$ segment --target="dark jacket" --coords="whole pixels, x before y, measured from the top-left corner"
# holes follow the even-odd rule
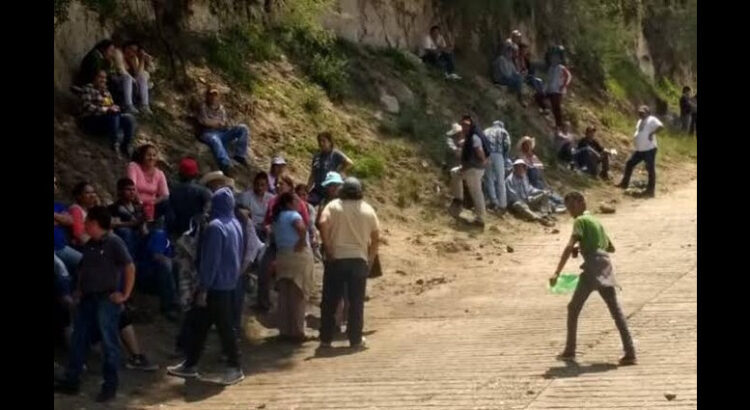
[[[479,127],[475,124],[473,124],[462,147],[461,160],[462,166],[466,168],[484,168],[484,165],[477,155],[473,142],[473,136],[477,135],[482,142],[482,149],[484,149],[484,142],[486,139]],[[485,156],[487,153],[485,150]]]
[[[190,220],[197,215],[203,214],[207,209],[210,202],[212,194],[207,188],[199,184],[195,180],[176,183],[172,188],[171,186],[169,201],[173,219],[170,224],[169,229],[171,235],[180,235],[186,232],[190,226]]]

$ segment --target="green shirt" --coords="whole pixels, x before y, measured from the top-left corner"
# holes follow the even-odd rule
[[[609,247],[610,241],[601,223],[586,211],[580,216],[575,218],[573,226],[573,236],[580,240],[580,252],[584,255],[595,253],[598,249],[605,250]]]

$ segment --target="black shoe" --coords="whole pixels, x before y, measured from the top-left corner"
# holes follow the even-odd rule
[[[103,386],[96,398],[96,402],[103,403],[103,402],[107,402],[113,400],[116,396],[116,389],[112,388],[105,387]]]
[[[635,355],[626,355],[619,360],[619,365],[622,366],[627,366],[636,365],[637,363],[637,359]]]
[[[237,163],[241,164],[244,166],[249,166],[249,164],[246,158],[244,157],[239,156],[235,156],[234,159]]]
[[[134,355],[126,362],[125,367],[131,370],[138,370],[145,371],[149,372],[158,370],[159,366],[151,362],[147,359],[145,355],[141,354],[139,355]]]
[[[56,381],[54,387],[55,392],[68,395],[77,395],[80,391],[80,384],[78,383],[71,382],[65,379],[61,379]]]
[[[556,359],[563,361],[574,361],[576,357],[576,356],[575,352],[572,352],[564,351],[555,357],[558,358]]]

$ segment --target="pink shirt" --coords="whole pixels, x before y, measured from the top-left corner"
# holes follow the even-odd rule
[[[165,175],[160,169],[156,168],[148,174],[144,173],[140,165],[134,162],[129,162],[127,169],[127,176],[134,181],[138,198],[142,203],[147,221],[153,221],[155,216],[155,204],[158,198],[169,196],[169,192]]]

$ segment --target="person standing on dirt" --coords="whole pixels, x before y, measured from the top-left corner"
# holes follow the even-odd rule
[[[461,125],[457,123],[453,123],[450,130],[446,132],[446,143],[445,166],[448,171],[460,164],[460,160],[463,141],[463,134]]]
[[[345,288],[349,299],[347,330],[350,348],[365,348],[363,334],[364,302],[367,277],[378,253],[379,237],[379,221],[375,211],[363,198],[363,190],[360,181],[353,177],[348,177],[344,181],[339,198],[332,201],[322,210],[320,221],[321,233],[327,261],[324,274],[321,310],[320,348],[330,348],[335,329],[335,313]]]
[[[505,212],[507,206],[507,202],[505,180],[505,159],[509,154],[511,143],[510,135],[504,126],[503,122],[498,120],[493,123],[493,126],[484,131],[486,137],[489,143],[490,151],[489,161],[485,170],[484,181],[489,199],[490,204],[489,209],[494,211]]]
[[[488,161],[489,148],[485,138],[470,115],[464,115],[460,123],[464,139],[461,155],[461,165],[451,169],[451,180],[450,184],[453,200],[448,211],[451,216],[458,218],[463,205],[463,183],[465,180],[474,205],[476,216],[475,224],[484,227],[486,217],[485,200],[482,190],[482,180]]]
[[[424,63],[436,66],[444,70],[446,79],[453,80],[459,80],[462,78],[455,73],[455,65],[452,47],[450,47],[441,32],[441,28],[437,25],[430,27],[430,32],[424,38],[420,50],[420,56]]]
[[[642,162],[646,162],[646,167],[648,174],[648,182],[646,190],[641,194],[646,197],[653,197],[655,193],[656,174],[655,165],[657,150],[657,146],[656,133],[663,129],[663,125],[661,121],[650,113],[650,108],[644,104],[638,110],[639,119],[636,125],[634,136],[635,150],[626,163],[625,170],[621,182],[616,186],[623,189],[628,189],[631,176],[635,167]]]
[[[200,141],[208,145],[211,149],[221,171],[228,175],[232,164],[227,149],[228,144],[234,144],[233,153],[233,159],[244,166],[248,166],[247,153],[250,137],[250,129],[245,123],[230,127],[225,108],[221,103],[218,89],[210,88],[207,92],[199,113],[198,120],[203,129],[199,137]]]
[[[199,377],[196,367],[203,351],[208,333],[214,323],[217,327],[224,351],[227,356],[227,369],[217,382],[227,385],[238,383],[245,378],[240,366],[236,332],[233,326],[235,293],[241,269],[244,239],[242,226],[235,216],[235,199],[230,187],[222,187],[213,194],[211,205],[211,220],[201,234],[200,245],[200,257],[198,273],[198,288],[194,303],[199,308],[194,312],[193,335],[188,344],[186,360],[177,365],[168,367],[168,374],[184,378]]]
[[[568,306],[567,335],[565,350],[557,357],[562,360],[574,360],[576,355],[577,324],[579,315],[588,297],[592,292],[597,291],[605,302],[620,334],[625,354],[619,361],[620,365],[633,365],[637,363],[636,355],[631,335],[628,328],[625,315],[618,299],[616,290],[617,284],[613,267],[608,253],[616,252],[614,246],[600,222],[586,210],[586,202],[584,196],[578,192],[570,192],[565,197],[565,204],[570,215],[575,218],[573,225],[573,231],[568,244],[564,250],[554,275],[550,279],[550,283],[553,287],[571,255],[575,258],[579,251],[583,257],[582,272],[579,277],[579,282]]]
[[[317,139],[320,151],[313,156],[310,175],[308,181],[308,191],[310,192],[309,203],[317,206],[325,197],[325,189],[322,185],[326,178],[329,172],[345,173],[347,169],[353,166],[353,161],[339,150],[335,148],[332,134],[326,131],[318,134]]]
[[[556,46],[550,54],[550,63],[545,91],[545,96],[550,102],[555,122],[555,126],[559,127],[563,124],[562,105],[562,101],[572,80],[572,76],[569,70],[564,63],[564,48],[561,46]]]
[[[96,333],[101,336],[103,357],[102,366],[104,382],[96,401],[105,402],[114,398],[119,384],[118,371],[120,364],[120,345],[118,325],[123,303],[129,299],[135,283],[135,266],[126,246],[121,239],[110,233],[111,217],[108,210],[101,206],[95,206],[88,211],[85,223],[85,228],[90,239],[82,248],[82,257],[78,270],[78,283],[74,298],[77,302],[69,360],[64,378],[57,381],[56,390],[66,394],[77,394],[80,389],[80,378],[89,348]],[[124,285],[122,290],[118,290],[123,277]]]
[[[688,132],[690,125],[692,117],[693,107],[691,94],[692,90],[689,86],[685,86],[682,91],[682,95],[679,100],[680,112],[681,127],[683,132]]]

